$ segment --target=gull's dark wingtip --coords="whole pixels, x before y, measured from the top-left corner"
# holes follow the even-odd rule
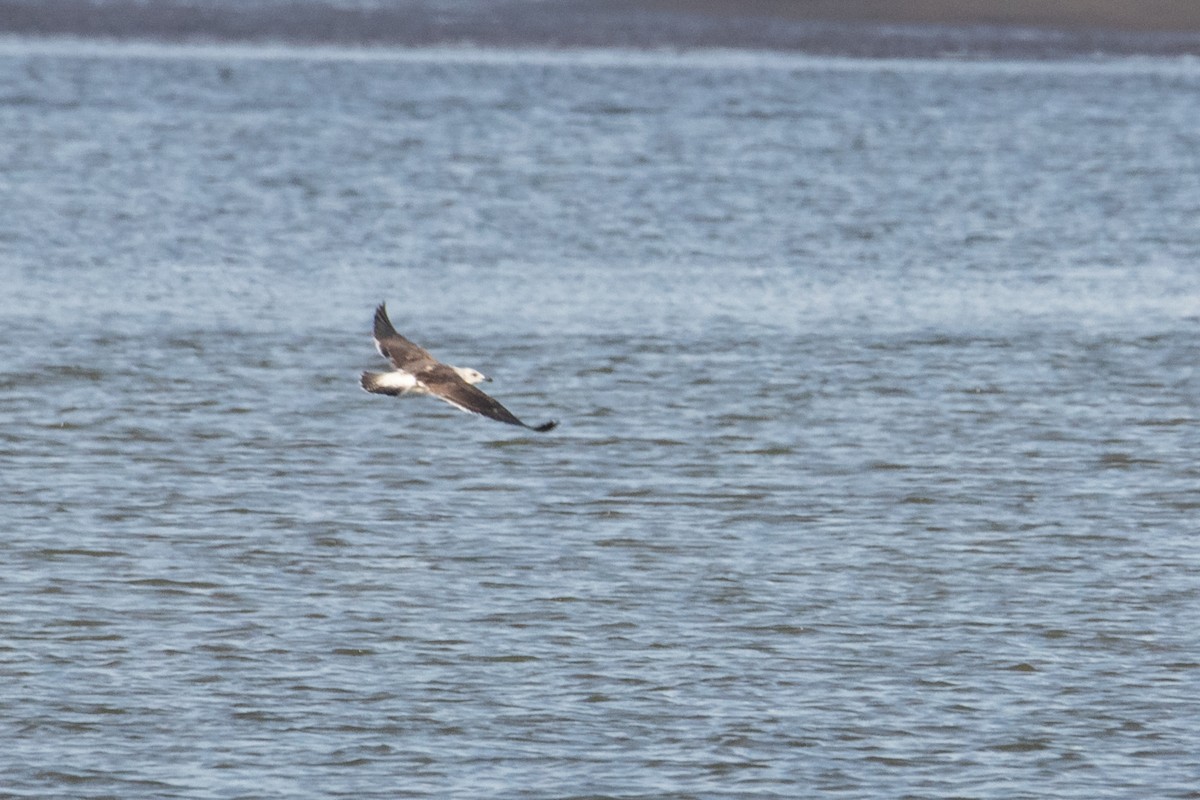
[[[530,426],[533,431],[540,432],[547,432],[554,429],[559,424],[557,420],[552,420],[537,426]]]
[[[379,340],[397,334],[387,314],[385,302],[381,302],[377,307],[374,315],[373,334],[375,339]]]

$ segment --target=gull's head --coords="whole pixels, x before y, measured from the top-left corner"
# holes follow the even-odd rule
[[[492,380],[475,369],[454,367],[457,374],[467,383],[473,385],[484,382]]]

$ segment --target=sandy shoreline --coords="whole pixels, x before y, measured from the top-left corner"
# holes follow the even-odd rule
[[[1200,0],[1006,0],[762,0],[468,0],[448,5],[442,0],[400,0],[347,6],[324,0],[301,0],[280,13],[280,4],[263,0],[153,0],[56,0],[52,3],[0,0],[0,35],[97,37],[114,39],[189,40],[245,42],[272,41],[306,44],[421,46],[471,43],[489,47],[751,48],[866,57],[975,57],[1060,58],[1101,54],[1200,55]]]

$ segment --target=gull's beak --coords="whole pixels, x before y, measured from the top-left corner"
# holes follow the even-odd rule
[[[494,380],[489,376],[484,376],[484,381],[487,382],[491,382]]]

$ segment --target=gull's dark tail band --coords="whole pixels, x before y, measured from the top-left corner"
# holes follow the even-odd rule
[[[383,381],[383,374],[371,372],[363,372],[361,376],[360,382],[363,389],[370,393],[398,396],[404,393],[399,388],[386,386]]]

